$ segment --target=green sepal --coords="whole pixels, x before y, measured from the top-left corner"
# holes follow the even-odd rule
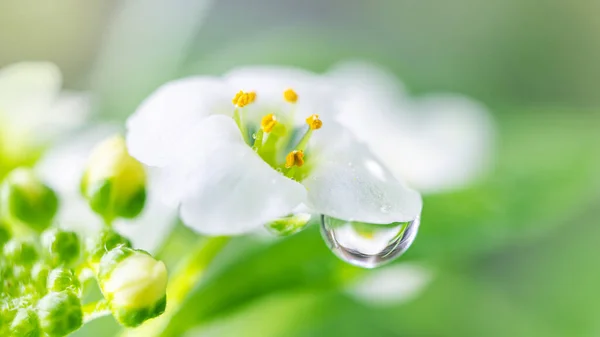
[[[67,265],[76,261],[80,256],[81,246],[79,238],[75,232],[65,231],[57,228],[53,228],[45,231],[42,235],[41,241],[45,252],[48,254],[53,265]]]
[[[130,248],[132,246],[131,241],[110,228],[104,228],[97,234],[89,238],[86,242],[86,253],[88,261],[93,265],[98,264],[104,255],[115,248],[122,246]]]
[[[116,214],[121,217],[129,219],[135,218],[141,213],[144,208],[147,196],[146,189],[145,187],[140,187],[135,193],[124,200],[115,204],[116,210]]]
[[[81,285],[79,280],[75,274],[71,269],[64,267],[59,267],[52,270],[49,274],[47,280],[47,290],[51,292],[59,292],[68,290],[78,294],[82,293],[81,292]]]
[[[28,169],[21,168],[12,171],[6,178],[0,189],[0,198],[2,202],[2,211],[8,219],[26,225],[32,229],[40,232],[50,226],[57,212],[59,201],[55,192],[49,187],[44,184]]]
[[[167,299],[166,294],[163,298],[156,302],[153,306],[145,308],[138,309],[120,308],[114,308],[112,311],[113,315],[118,322],[122,325],[126,327],[136,327],[148,320],[159,316],[164,313],[166,307]]]

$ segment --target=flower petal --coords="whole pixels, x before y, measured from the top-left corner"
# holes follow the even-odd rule
[[[316,212],[345,220],[381,224],[396,222],[412,221],[421,213],[422,201],[419,193],[408,188],[400,182],[372,155],[364,144],[358,143],[351,134],[333,123],[329,123],[328,127],[329,131],[316,133],[313,147],[318,150],[308,160],[314,160],[316,166],[310,176],[302,183],[307,187],[309,204]]]
[[[251,231],[273,219],[289,214],[293,209],[305,200],[306,192],[302,185],[285,177],[265,163],[242,139],[239,130],[231,118],[219,115],[207,117],[203,123],[205,132],[198,132],[195,139],[188,139],[186,153],[194,154],[163,168],[163,172],[167,188],[161,190],[170,200],[180,202],[180,215],[185,224],[201,233],[212,235],[226,235],[239,234]]]
[[[248,119],[259,121],[264,114],[275,111],[293,113],[294,124],[302,125],[307,117],[312,114],[320,114],[330,110],[331,98],[328,94],[332,89],[321,77],[313,73],[298,68],[277,66],[249,66],[235,69],[226,74],[225,78],[233,90],[253,91],[257,93],[256,102],[246,107]],[[298,101],[293,104],[287,103],[283,97],[283,93],[288,89],[293,89],[298,95]]]
[[[178,153],[171,150],[185,145],[182,142],[189,133],[202,127],[202,123],[205,117],[211,114],[230,114],[234,111],[231,102],[231,97],[227,96],[230,91],[221,79],[206,77],[196,77],[171,82],[161,87],[147,99],[127,121],[127,142],[130,153],[143,163],[153,166],[163,166],[170,162]]]
[[[333,73],[334,79],[342,78],[349,88],[344,89],[347,98],[339,101],[337,120],[351,131],[359,139],[368,145],[375,156],[399,179],[405,180],[411,186],[423,192],[430,193],[459,188],[469,183],[486,169],[493,136],[493,129],[491,119],[486,109],[468,98],[456,95],[431,95],[412,100],[404,96],[402,91],[395,93],[399,86],[394,83],[392,77],[373,67],[360,67],[356,70],[346,65],[343,75]],[[361,81],[362,77],[367,78],[366,82]],[[391,92],[388,87],[395,88]]]

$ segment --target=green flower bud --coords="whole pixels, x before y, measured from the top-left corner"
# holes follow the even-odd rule
[[[112,250],[102,258],[99,268],[98,277],[101,290],[109,304],[114,317],[123,325],[129,327],[138,326],[147,320],[158,316],[164,312],[166,305],[167,270],[163,262],[155,260],[152,256],[145,252],[124,247],[120,247]]]
[[[42,247],[49,255],[51,260],[54,265],[69,264],[75,261],[79,258],[80,250],[80,240],[75,232],[65,231],[57,228],[53,228],[45,231],[42,235]]]
[[[58,209],[58,199],[54,191],[40,181],[30,169],[20,168],[12,171],[6,178],[0,188],[1,212],[10,221],[26,225],[35,230],[42,231],[50,225]]]
[[[31,282],[41,291],[45,292],[47,285],[47,281],[50,271],[50,267],[46,264],[41,262],[37,262],[39,263],[34,264],[31,270]]]
[[[39,320],[37,315],[33,309],[29,308],[23,308],[19,310],[14,318],[10,327],[11,335],[9,336],[22,337],[40,337],[41,333],[39,325]]]
[[[3,248],[3,252],[4,256],[8,262],[15,264],[22,265],[30,265],[34,263],[38,258],[38,253],[36,248],[33,242],[22,240],[12,239],[6,243]]]
[[[79,280],[75,274],[71,269],[64,267],[59,267],[52,270],[49,274],[47,280],[47,287],[48,291],[53,292],[59,292],[67,290],[71,291],[75,293],[80,294],[81,290],[81,285]]]
[[[90,204],[91,208],[109,222],[117,217],[134,218],[142,211],[146,198],[146,174],[144,166],[128,154],[124,138],[120,136],[114,136],[99,144],[93,151],[88,162],[87,167],[81,182],[81,191]]]
[[[132,244],[129,240],[110,228],[105,228],[96,235],[89,237],[86,243],[86,252],[89,262],[93,265],[98,264],[103,256],[114,248],[121,246],[131,248]]]
[[[41,328],[49,337],[60,337],[68,335],[81,327],[83,323],[83,313],[80,299],[72,292],[67,291],[63,292],[50,292],[39,301],[37,307],[37,311]]]

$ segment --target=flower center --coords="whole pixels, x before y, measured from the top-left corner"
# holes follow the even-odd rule
[[[288,89],[283,92],[283,100],[292,106],[287,113],[270,112],[263,116],[259,125],[246,120],[246,107],[256,101],[258,95],[254,92],[239,91],[232,100],[235,108],[233,117],[244,139],[262,159],[272,167],[286,176],[297,181],[302,181],[309,173],[312,165],[305,165],[310,158],[310,152],[307,148],[313,132],[321,128],[323,124],[318,114],[313,114],[306,119],[307,126],[298,127],[294,126],[294,106],[298,99],[298,94],[292,89]],[[249,136],[249,130],[255,131],[252,135],[252,140]]]

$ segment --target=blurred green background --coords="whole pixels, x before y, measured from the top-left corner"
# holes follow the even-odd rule
[[[326,248],[315,226],[297,235],[281,240],[264,242],[251,237],[233,239],[164,333],[168,336],[428,336],[600,336],[600,272],[595,263],[600,255],[600,30],[599,1],[469,0],[361,0],[247,1],[69,0],[55,1],[9,0],[0,2],[0,67],[21,60],[50,60],[63,70],[67,88],[91,90],[95,96],[95,119],[123,121],[147,94],[167,80],[193,74],[218,74],[242,64],[285,64],[323,71],[341,59],[366,59],[387,67],[403,80],[412,94],[447,91],[466,94],[486,104],[493,113],[498,131],[492,171],[481,181],[461,191],[425,197],[421,229],[415,244],[397,263],[413,262],[429,267],[435,276],[417,298],[381,306],[369,304],[347,295],[347,277],[371,273],[339,262]],[[160,255],[170,264],[197,238],[180,225]],[[110,317],[88,324],[77,336],[114,336],[119,329]]]

